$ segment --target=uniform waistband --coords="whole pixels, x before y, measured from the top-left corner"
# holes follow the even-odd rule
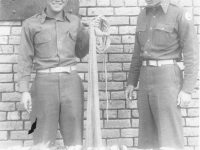
[[[57,73],[66,72],[71,73],[71,72],[76,70],[76,66],[69,66],[65,67],[58,67],[50,68],[42,70],[37,70],[37,73]]]
[[[171,64],[176,64],[176,60],[147,60],[142,62],[142,66],[159,66]]]

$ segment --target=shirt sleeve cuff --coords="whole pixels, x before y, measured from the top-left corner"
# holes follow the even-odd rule
[[[20,83],[19,81],[19,90],[20,94],[22,92],[29,92],[30,91],[29,86],[29,82],[25,81],[21,81]]]
[[[193,93],[194,91],[195,86],[197,81],[197,75],[196,74],[194,75],[185,75],[182,88],[182,91],[189,93]]]

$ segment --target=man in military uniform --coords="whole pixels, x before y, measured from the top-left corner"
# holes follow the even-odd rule
[[[146,0],[147,5],[141,12],[138,17],[135,40],[135,44],[127,84],[128,85],[125,92],[127,100],[132,99],[132,93],[137,85],[139,78],[140,80],[139,84],[138,99],[139,121],[139,138],[138,147],[144,149],[184,149],[182,120],[180,107],[188,107],[191,100],[191,93],[193,92],[197,77],[198,67],[199,46],[195,28],[194,28],[192,15],[177,4],[172,3],[168,0]],[[184,78],[183,80],[181,71],[177,64],[182,58],[182,52],[185,67],[184,72]]]
[[[33,133],[33,138],[34,144],[43,143],[49,143],[49,146],[54,146],[57,134],[58,122],[65,145],[69,146],[74,145],[82,145],[83,111],[83,85],[79,76],[76,70],[76,57],[83,58],[88,53],[89,47],[89,35],[77,16],[64,12],[64,8],[67,4],[69,0],[47,0],[47,6],[43,12],[25,20],[22,28],[20,48],[19,53],[19,67],[18,71],[19,79],[19,90],[21,93],[21,101],[24,105],[25,109],[30,113],[30,119],[32,123],[35,123],[36,128]],[[34,68],[36,71],[36,75],[30,91],[29,84],[31,77],[31,73],[33,64],[33,60],[35,61]],[[94,26],[99,26],[99,20],[97,19],[92,22]]]

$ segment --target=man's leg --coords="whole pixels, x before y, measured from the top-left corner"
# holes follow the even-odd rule
[[[59,116],[59,95],[58,78],[58,74],[37,74],[37,75],[32,86],[31,93],[33,106],[33,110],[31,113],[30,118],[32,123],[33,123],[37,117],[36,128],[33,133],[33,137],[34,145],[38,144],[39,143],[48,143],[49,141],[49,146],[54,146],[56,138]]]
[[[73,71],[71,74],[65,73],[61,73],[60,76],[60,92],[61,90],[60,96],[61,102],[60,121],[60,130],[63,137],[64,143],[67,146],[78,145],[82,145],[83,135],[83,114],[84,92],[83,85],[79,76],[76,72],[77,71]]]
[[[140,79],[138,95],[138,101],[139,119],[139,133],[138,148],[145,149],[154,149],[159,148],[158,137],[157,128],[151,110],[149,102],[148,89],[150,88],[149,84],[150,84],[152,78],[153,78],[151,74],[148,72],[149,68],[147,67],[142,67],[140,71]]]
[[[153,80],[152,89],[149,93],[149,97],[150,105],[156,124],[158,132],[159,142],[160,147],[171,148],[179,149],[183,149],[183,135],[182,118],[180,108],[177,107],[177,100],[178,94],[180,91],[182,79],[180,70],[177,65],[163,65],[163,66],[152,69],[154,79]]]

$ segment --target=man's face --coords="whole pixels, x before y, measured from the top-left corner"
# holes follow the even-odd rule
[[[145,0],[148,6],[155,6],[161,3],[163,0]]]
[[[54,12],[61,12],[67,4],[68,2],[68,0],[47,0],[47,8]]]

